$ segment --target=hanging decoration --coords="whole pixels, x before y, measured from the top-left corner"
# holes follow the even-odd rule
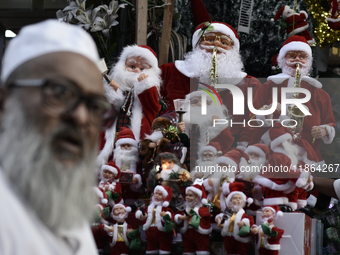
[[[322,47],[326,46],[328,44],[332,44],[336,42],[340,42],[340,31],[338,30],[334,30],[330,28],[326,20],[326,19],[329,15],[329,13],[327,9],[323,7],[323,6],[320,2],[320,0],[305,0],[305,1],[308,5],[309,10],[316,22],[315,21],[314,32],[316,41],[319,46]]]

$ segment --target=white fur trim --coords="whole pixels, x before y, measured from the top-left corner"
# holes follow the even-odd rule
[[[175,223],[178,224],[180,224],[184,221],[178,218],[181,216],[182,216],[182,214],[176,214],[174,218]]]
[[[122,139],[118,139],[116,142],[116,147],[121,146],[123,144],[129,144],[135,147],[138,147],[138,142],[135,140],[131,138],[120,138]]]
[[[201,234],[205,235],[209,235],[211,233],[212,229],[212,227],[211,227],[208,229],[203,229],[203,228],[199,226],[198,230],[196,231],[199,232]]]
[[[206,200],[205,198],[201,200],[202,204],[207,204],[208,203],[207,198]]]
[[[270,139],[269,134],[269,130],[268,130],[262,135],[260,143],[262,143],[268,146],[269,148],[271,140]]]
[[[297,207],[298,209],[303,208],[307,206],[307,200],[303,199],[298,199],[297,202]]]
[[[289,202],[288,205],[289,206],[292,208],[292,211],[296,211],[297,207],[297,203],[295,202]]]
[[[188,148],[187,150],[187,147],[182,147],[181,151],[182,153],[181,160],[180,158],[180,163],[183,164],[185,160]]]
[[[303,42],[295,41],[293,41],[285,45],[281,48],[279,53],[278,58],[279,59],[285,56],[288,51],[302,51],[306,53],[310,59],[312,56],[312,52],[311,47],[307,44]]]
[[[114,229],[113,236],[111,243],[110,241],[110,246],[112,247],[116,244],[118,233],[118,225],[117,223],[113,225]],[[127,224],[128,223],[124,222],[123,227],[124,241],[127,246],[129,246],[129,244],[130,244],[128,239],[127,236],[126,231],[127,233]]]
[[[203,183],[203,187],[204,187],[206,191],[210,193],[212,191],[213,187],[209,185],[208,181],[209,179],[208,178],[204,180]]]
[[[164,201],[166,202],[163,202],[162,206],[163,204],[163,207],[168,207],[169,206],[169,202],[168,201]]]
[[[217,155],[217,149],[214,147],[210,145],[208,145],[203,147],[199,150],[198,154],[201,158],[202,153],[206,151],[210,151],[216,155]]]
[[[134,189],[132,190],[137,191],[142,185],[142,179],[140,175],[138,174],[134,174],[133,178],[135,178],[139,181],[135,184],[133,183],[134,184],[130,184],[131,189]]]
[[[274,82],[276,84],[280,84],[284,82],[285,80],[290,79],[291,79],[292,83],[292,87],[294,82],[294,77],[288,76],[290,75],[283,73],[279,73],[281,74],[273,75],[268,77],[267,80],[270,81]],[[308,76],[305,76],[301,78],[301,81],[305,81],[311,85],[317,88],[322,88],[322,84],[320,82],[313,78]]]
[[[246,203],[247,201],[248,205],[252,204],[254,202],[253,198],[249,197],[248,199],[247,197]]]
[[[222,213],[220,213],[216,215],[215,217],[215,221],[217,224],[217,220],[219,217],[222,221],[224,214]]]
[[[250,220],[248,218],[244,218],[243,220],[242,218],[242,221],[245,225],[250,227]]]
[[[103,165],[101,168],[101,171],[107,170],[111,172],[116,175],[118,174],[118,170],[115,168],[111,166],[107,165]]]
[[[164,200],[168,195],[168,193],[164,187],[160,185],[157,185],[154,189],[154,194],[156,191],[160,191],[163,195]]]
[[[214,27],[214,30],[208,32],[220,32],[226,35],[229,35],[233,41],[234,42],[234,46],[236,49],[238,53],[239,51],[240,46],[239,39],[237,39],[235,33],[229,27],[225,25],[220,23],[215,23],[213,21],[211,25]],[[198,29],[194,32],[192,40],[192,46],[195,47],[200,37],[198,34],[201,30],[202,29]]]
[[[155,207],[155,206],[152,202],[148,207],[148,213],[147,217],[146,222],[143,226],[143,230],[146,231],[148,230],[152,222],[153,216],[153,210]],[[157,206],[156,209],[155,218],[156,216],[156,225],[159,231],[164,231],[164,227],[162,223],[162,216],[161,218],[160,213],[162,210],[162,206]]]
[[[128,213],[130,213],[132,209],[131,208],[130,206],[126,206],[123,204],[117,204],[112,208],[115,209],[116,207],[120,207],[124,208],[124,210]]]
[[[278,197],[274,198],[264,198],[263,203],[264,206],[269,205],[274,205],[283,204],[288,205],[288,198],[286,197]]]
[[[276,213],[277,218],[278,217],[282,217],[283,216],[283,212],[281,210],[277,212]]]
[[[143,214],[141,210],[137,210],[135,213],[135,218],[139,219],[140,221],[141,219],[141,217]]]
[[[199,189],[192,186],[188,186],[190,187],[187,187],[185,193],[189,192],[187,191],[191,191],[193,192],[201,198],[202,198],[202,191]]]
[[[328,134],[329,135],[321,138],[325,144],[329,144],[332,143],[333,140],[335,136],[335,131],[334,127],[327,125],[322,125],[318,127],[325,127]]]
[[[248,141],[244,141],[240,142],[237,142],[237,149],[241,149],[241,150],[245,151],[248,145]]]
[[[291,37],[292,35],[300,33],[306,30],[309,26],[307,23],[306,25],[295,29],[288,34],[288,37]]]
[[[293,139],[291,135],[292,134],[287,133],[285,134],[284,134],[271,141],[270,148],[273,150],[280,144],[289,139],[293,140],[291,139]]]
[[[114,105],[116,110],[119,110],[122,105],[123,105],[125,98],[122,90],[118,88],[118,89],[116,92],[106,81],[104,84],[104,90],[105,90],[104,94],[106,98],[110,104]]]
[[[140,133],[142,118],[144,117],[143,110],[141,103],[138,97],[136,96],[135,96],[133,105],[132,110],[132,116],[130,116],[131,124],[130,128],[134,135],[137,142],[137,145],[140,140]]]
[[[251,237],[240,237],[238,234],[238,233],[240,229],[237,224],[239,222],[240,222],[242,217],[245,212],[243,209],[240,209],[236,214],[233,230],[233,237],[238,241],[244,243],[248,243],[251,239]],[[227,220],[226,220],[222,229],[221,234],[223,236],[227,236],[230,224],[230,218]]]
[[[110,155],[113,153],[114,147],[115,138],[116,132],[116,120],[112,126],[105,131],[105,144],[103,148],[100,152],[96,159],[98,167],[99,166],[106,164]]]
[[[289,181],[284,184],[277,184],[273,181],[269,179],[262,176],[256,176],[254,179],[255,182],[263,186],[273,190],[281,191],[285,191],[291,188],[292,184],[293,185],[295,184],[291,181]]]
[[[137,81],[134,85],[134,91],[136,96],[140,94],[148,89],[153,88],[151,87],[156,87],[158,89],[160,86],[160,84],[158,84],[152,80],[151,81],[149,77],[139,82]]]
[[[222,163],[228,165],[232,166],[231,167],[235,166],[233,167],[238,167],[238,165],[235,161],[230,158],[224,156],[218,157],[216,164],[217,162],[217,164]]]
[[[154,68],[158,68],[158,61],[156,56],[149,50],[145,48],[140,47],[137,45],[130,45],[132,46],[127,46],[124,48],[122,53],[119,58],[120,59],[119,62],[123,61],[125,65],[126,60],[130,57],[137,56],[141,57],[147,60],[148,63]]]
[[[247,147],[245,151],[246,154],[247,152],[248,156],[250,152],[253,152],[259,154],[259,155],[261,158],[265,158],[266,160],[266,156],[265,152],[258,147],[256,146],[251,145]]]
[[[230,191],[230,183],[225,183],[227,182],[223,183],[222,188],[222,192],[225,196],[229,195]]]
[[[326,20],[329,22],[335,23],[340,22],[340,18],[336,19],[327,17]]]

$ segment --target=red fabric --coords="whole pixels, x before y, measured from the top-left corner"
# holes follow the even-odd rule
[[[326,124],[334,127],[336,124],[332,109],[331,101],[329,95],[323,90],[315,87],[311,85],[304,81],[301,82],[301,87],[306,89],[310,91],[311,95],[311,99],[305,105],[309,108],[309,112],[313,115],[304,117],[303,132],[302,130],[301,137],[307,141],[313,148],[318,157],[319,162],[323,160],[320,151],[321,139],[316,139],[313,145],[312,141],[313,139],[311,133],[311,129],[313,126],[317,126]],[[280,84],[276,84],[271,81],[269,81],[262,85],[260,89],[259,88],[257,92],[254,101],[254,108],[258,109],[265,105],[270,105],[272,102],[272,87],[278,87],[278,95],[281,95],[281,87],[287,87],[288,80],[286,80]],[[261,137],[268,129],[264,127],[262,128],[256,128],[253,133],[251,138],[249,144],[253,144],[258,142]],[[279,115],[277,111],[273,114],[273,119],[278,119]],[[281,103],[281,98],[282,97],[278,96],[278,102]],[[304,94],[300,93],[300,97],[303,98]]]
[[[290,203],[297,203],[299,191],[299,188],[297,187],[294,189],[295,190],[287,194],[288,199]]]
[[[279,251],[277,250],[269,250],[263,247],[260,247],[259,251],[259,255],[278,255],[279,253]]]
[[[228,254],[247,255],[248,255],[249,247],[249,243],[243,243],[236,240],[235,239],[233,236],[224,236],[223,239],[224,247],[227,253]]]
[[[195,27],[196,27],[202,23],[208,22],[212,22],[211,18],[202,0],[191,0],[191,4],[193,15],[194,28]]]
[[[99,249],[104,249],[104,243],[105,239],[103,238],[107,235],[106,233],[103,229],[103,225],[101,224],[102,225],[97,225],[91,226],[92,233],[97,247]]]
[[[128,246],[126,246],[125,242],[116,242],[116,244],[112,247],[110,249],[110,255],[115,255],[128,254],[126,255],[130,254],[130,250]]]
[[[151,227],[144,233],[146,234],[147,248],[147,252],[150,251],[154,251],[158,250],[167,251],[171,252],[171,249],[173,234],[172,232],[166,233],[162,232],[157,229],[157,227]]]
[[[209,251],[209,235],[204,235],[199,233],[194,229],[193,228],[189,228],[182,236],[183,242],[183,253],[193,253],[201,251]]]
[[[199,233],[200,231],[200,229],[204,231],[206,231],[210,229],[211,227],[210,218],[211,220],[211,215],[208,207],[200,207],[198,210],[198,215],[200,218],[200,222],[199,229],[194,231]],[[183,230],[185,229],[182,229],[184,226],[184,221],[180,224],[180,228]],[[185,213],[183,212],[177,212],[176,214],[183,215],[184,217]],[[192,228],[187,228],[184,233],[185,233]],[[202,234],[210,236],[209,235],[211,231],[207,234]]]

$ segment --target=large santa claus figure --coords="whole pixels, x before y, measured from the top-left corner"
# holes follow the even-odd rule
[[[209,81],[209,77],[214,46],[217,47],[218,54],[217,55],[219,84],[234,84],[241,89],[246,99],[247,95],[247,88],[252,86],[254,95],[256,88],[261,84],[257,79],[246,74],[243,70],[243,65],[239,51],[240,47],[239,37],[235,29],[228,24],[222,22],[212,21],[204,5],[202,0],[191,0],[191,2],[194,18],[194,24],[196,27],[192,40],[193,50],[185,55],[185,59],[182,61],[178,60],[173,63],[164,64],[160,67],[162,70],[163,87],[161,93],[165,99],[168,106],[168,110],[174,110],[173,99],[183,98],[192,91],[197,90],[197,82],[194,78],[206,83]],[[233,99],[232,95],[228,89],[217,89],[223,103],[231,114],[233,109]],[[247,143],[246,138],[242,138],[243,125],[234,125],[231,129],[232,134],[235,136],[241,135],[239,141]],[[233,122],[241,122],[250,115],[245,99],[244,103],[245,115],[237,115],[233,116]],[[190,84],[191,78],[194,81],[191,87]]]
[[[151,126],[153,121],[156,117],[161,108],[159,101],[159,91],[161,84],[161,80],[160,75],[161,71],[158,67],[158,62],[156,54],[150,47],[133,45],[124,48],[118,62],[111,71],[110,76],[113,79],[110,84],[104,84],[105,91],[105,95],[109,102],[114,106],[114,110],[117,112],[117,116],[112,125],[106,131],[101,133],[99,138],[101,151],[98,157],[98,164],[104,164],[111,157],[114,148],[116,132],[119,132],[121,127],[129,127],[132,131],[137,142],[144,138],[146,133],[151,132]]]
[[[253,105],[255,109],[271,109],[272,105],[272,92],[273,88],[277,88],[278,97],[278,106],[273,114],[265,115],[257,115],[255,118],[261,120],[258,125],[266,125],[269,127],[257,128],[253,135],[250,144],[258,142],[259,138],[268,145],[269,139],[267,130],[271,125],[272,121],[269,119],[281,119],[279,120],[289,119],[288,112],[288,105],[286,105],[286,115],[281,115],[281,94],[282,88],[292,88],[294,85],[296,69],[296,65],[299,64],[301,73],[300,86],[310,92],[312,98],[305,104],[311,114],[306,116],[303,121],[303,129],[300,135],[304,139],[312,146],[318,157],[319,164],[323,161],[320,150],[321,141],[329,145],[333,140],[335,135],[334,127],[336,124],[332,109],[331,101],[329,96],[322,88],[322,84],[315,79],[308,76],[308,73],[312,65],[312,52],[308,43],[304,37],[295,35],[288,38],[284,43],[278,55],[278,63],[280,68],[282,68],[282,73],[268,77],[268,81],[259,88],[256,94]],[[292,98],[292,93],[288,93],[287,98]],[[304,98],[305,94],[299,93],[300,98]],[[285,124],[289,125],[288,120]]]

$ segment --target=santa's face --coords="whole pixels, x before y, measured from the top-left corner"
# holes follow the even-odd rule
[[[252,160],[258,160],[260,156],[259,155],[258,153],[253,152],[249,152],[248,155],[251,161]]]
[[[147,69],[151,69],[151,65],[143,58],[139,56],[133,56],[128,58],[127,59],[125,63],[126,69],[126,70],[130,72],[136,73],[140,73]]]
[[[292,68],[295,68],[297,63],[302,64],[302,66],[306,65],[308,57],[307,53],[306,53],[303,51],[290,51],[286,53],[285,58],[287,65]]]
[[[190,190],[189,189],[186,193],[186,200],[188,203],[192,203],[197,199],[198,195],[192,191]]]
[[[164,197],[162,192],[158,190],[157,189],[154,193],[154,196],[153,197],[156,202],[160,202],[164,200]]]
[[[268,208],[263,208],[261,216],[263,217],[261,218],[268,218],[273,217],[274,213],[273,210],[272,210]]]
[[[213,48],[217,46],[218,52],[219,53],[220,53],[224,50],[231,50],[234,44],[233,41],[229,35],[226,35],[220,32],[206,32],[202,37],[201,41],[200,41],[199,45],[201,49],[205,49],[208,52],[213,52]]]
[[[202,154],[202,161],[213,161],[215,158],[215,154],[213,152],[209,151],[204,151]]]
[[[163,170],[169,170],[173,169],[173,168],[175,164],[175,162],[169,159],[161,159],[161,165]]]
[[[237,206],[241,206],[243,203],[243,197],[239,194],[234,194],[231,199],[231,201],[232,205]]]
[[[115,176],[111,171],[107,170],[103,170],[103,177],[107,180],[113,180]]]
[[[190,99],[190,106],[193,107],[200,107],[201,109],[202,103],[202,98],[199,96],[197,96]],[[207,100],[207,104],[208,106],[211,105],[212,102],[209,100]]]
[[[132,145],[130,144],[121,144],[120,146],[122,150],[131,150],[132,149]]]
[[[116,206],[113,211],[113,213],[115,216],[124,215],[125,215],[126,212],[124,207],[122,206]]]

